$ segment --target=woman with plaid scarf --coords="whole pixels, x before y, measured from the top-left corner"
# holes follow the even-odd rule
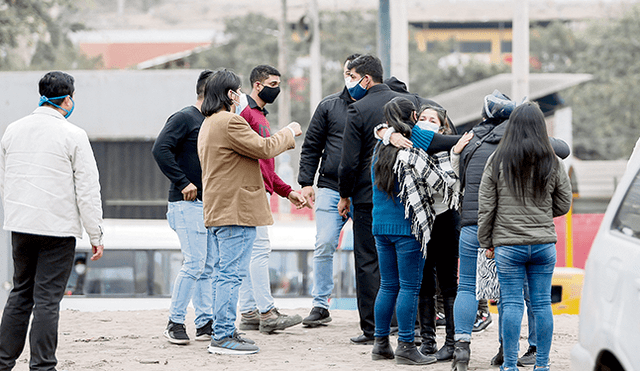
[[[457,202],[457,194],[453,187],[455,180],[452,170],[448,171],[442,167],[441,159],[428,157],[423,150],[434,153],[447,150],[455,144],[458,138],[453,136],[443,136],[414,127],[417,118],[415,105],[407,99],[398,97],[385,104],[384,111],[389,130],[401,134],[406,141],[404,145],[414,145],[416,149],[401,149],[387,145],[391,133],[375,148],[372,160],[373,204],[373,234],[375,238],[380,270],[381,283],[375,304],[375,341],[371,359],[396,359],[397,364],[423,365],[435,362],[436,358],[432,355],[426,356],[419,352],[414,343],[414,326],[416,317],[418,293],[420,288],[427,244],[435,215],[432,205],[434,192],[442,193],[445,201],[452,205]],[[395,307],[399,325],[398,346],[394,354],[389,343],[390,320]],[[411,135],[413,130],[420,131],[422,135]]]

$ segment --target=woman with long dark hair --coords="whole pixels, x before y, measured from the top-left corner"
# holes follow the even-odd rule
[[[411,218],[405,218],[405,199],[400,196],[406,189],[399,161],[422,156],[428,157],[423,151],[400,149],[380,142],[376,147],[373,156],[372,174],[373,190],[373,220],[372,227],[377,249],[381,281],[374,308],[375,318],[375,343],[372,353],[372,360],[396,358],[398,364],[424,365],[437,361],[434,356],[421,354],[414,344],[414,327],[425,256],[425,250],[429,235],[424,243],[415,237],[417,229]],[[384,112],[388,127],[406,139],[410,137],[413,145],[425,151],[429,149],[434,141],[435,133],[414,127],[417,117],[414,104],[401,96],[393,99],[384,106]],[[398,347],[394,355],[389,343],[390,321],[395,307],[398,320]],[[440,184],[456,182],[447,174],[434,168],[433,179],[443,180]],[[445,140],[439,139],[440,144],[432,146],[437,149],[441,146],[451,148],[456,141],[446,137]],[[434,213],[429,210],[427,219],[433,225]],[[421,131],[421,135],[411,135],[414,130]],[[439,190],[444,194],[449,194],[440,186]],[[433,166],[438,167],[439,163],[433,160]],[[427,208],[431,209],[428,204],[431,200],[425,200]]]
[[[572,195],[570,181],[562,162],[555,154],[547,134],[544,116],[536,103],[528,102],[517,107],[511,115],[503,137],[495,152],[488,160],[482,178],[479,191],[478,226],[478,239],[481,247],[488,249],[488,257],[495,256],[498,279],[501,288],[504,359],[501,371],[517,370],[518,346],[524,305],[523,290],[525,276],[528,282],[537,333],[536,371],[549,371],[549,354],[553,331],[553,317],[551,307],[551,282],[556,259],[555,244],[557,240],[553,218],[567,213],[571,205]]]

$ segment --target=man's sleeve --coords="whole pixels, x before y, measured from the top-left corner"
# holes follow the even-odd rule
[[[244,156],[255,159],[265,159],[272,158],[289,149],[295,148],[295,140],[293,134],[289,129],[285,128],[277,132],[268,138],[263,138],[252,129],[246,121],[241,117],[237,115],[227,123],[226,128],[231,148],[236,152]]]
[[[185,122],[185,117],[181,112],[177,112],[170,117],[161,131],[152,148],[153,155],[160,169],[167,178],[181,190],[191,183],[176,161],[176,153],[177,149],[188,133],[189,129]]]
[[[328,128],[326,116],[327,113],[322,103],[317,107],[309,124],[301,150],[300,159],[298,182],[302,187],[314,185],[315,175],[323,152],[325,148],[328,132]]]
[[[103,218],[100,190],[99,175],[95,159],[86,133],[83,130],[81,133],[74,136],[75,142],[74,150],[71,157],[71,163],[73,171],[77,206],[83,226],[90,238],[91,245],[96,246],[102,245],[103,229],[102,230]]]
[[[2,203],[2,204],[4,208],[4,188],[5,178],[4,180],[5,172],[5,154],[6,156],[4,145],[3,143],[0,143],[0,199]]]
[[[360,154],[362,150],[362,146],[361,119],[360,114],[352,104],[348,109],[347,116],[347,120],[343,136],[343,145],[339,170],[339,189],[341,198],[347,198],[353,195],[356,181],[358,176],[357,171],[360,164]]]

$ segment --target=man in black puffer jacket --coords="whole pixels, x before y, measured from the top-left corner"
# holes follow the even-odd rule
[[[332,94],[324,98],[318,105],[309,125],[301,150],[298,181],[302,188],[301,193],[311,205],[316,204],[316,222],[317,234],[313,260],[313,272],[314,278],[312,291],[313,299],[313,306],[309,315],[303,319],[303,325],[313,327],[328,323],[331,319],[329,312],[329,298],[333,289],[333,256],[338,245],[340,233],[347,219],[339,216],[337,206],[340,198],[338,183],[338,168],[340,163],[342,150],[342,139],[347,117],[347,109],[354,100],[345,86],[342,92]],[[360,54],[354,54],[346,58],[344,66],[344,77],[349,79],[347,65]],[[316,172],[318,170],[317,194],[313,188]]]

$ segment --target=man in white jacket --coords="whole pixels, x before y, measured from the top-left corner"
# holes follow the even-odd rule
[[[0,371],[12,369],[24,347],[30,318],[33,313],[30,335],[30,370],[55,370],[59,307],[74,261],[76,238],[82,238],[82,226],[88,233],[93,251],[92,261],[99,259],[103,253],[102,210],[97,166],[86,132],[66,120],[73,110],[74,78],[66,73],[56,71],[47,73],[39,82],[40,105],[32,114],[9,124],[0,143],[0,192],[4,208],[4,229],[11,231],[12,249],[14,264],[13,288],[4,309],[0,326]]]

